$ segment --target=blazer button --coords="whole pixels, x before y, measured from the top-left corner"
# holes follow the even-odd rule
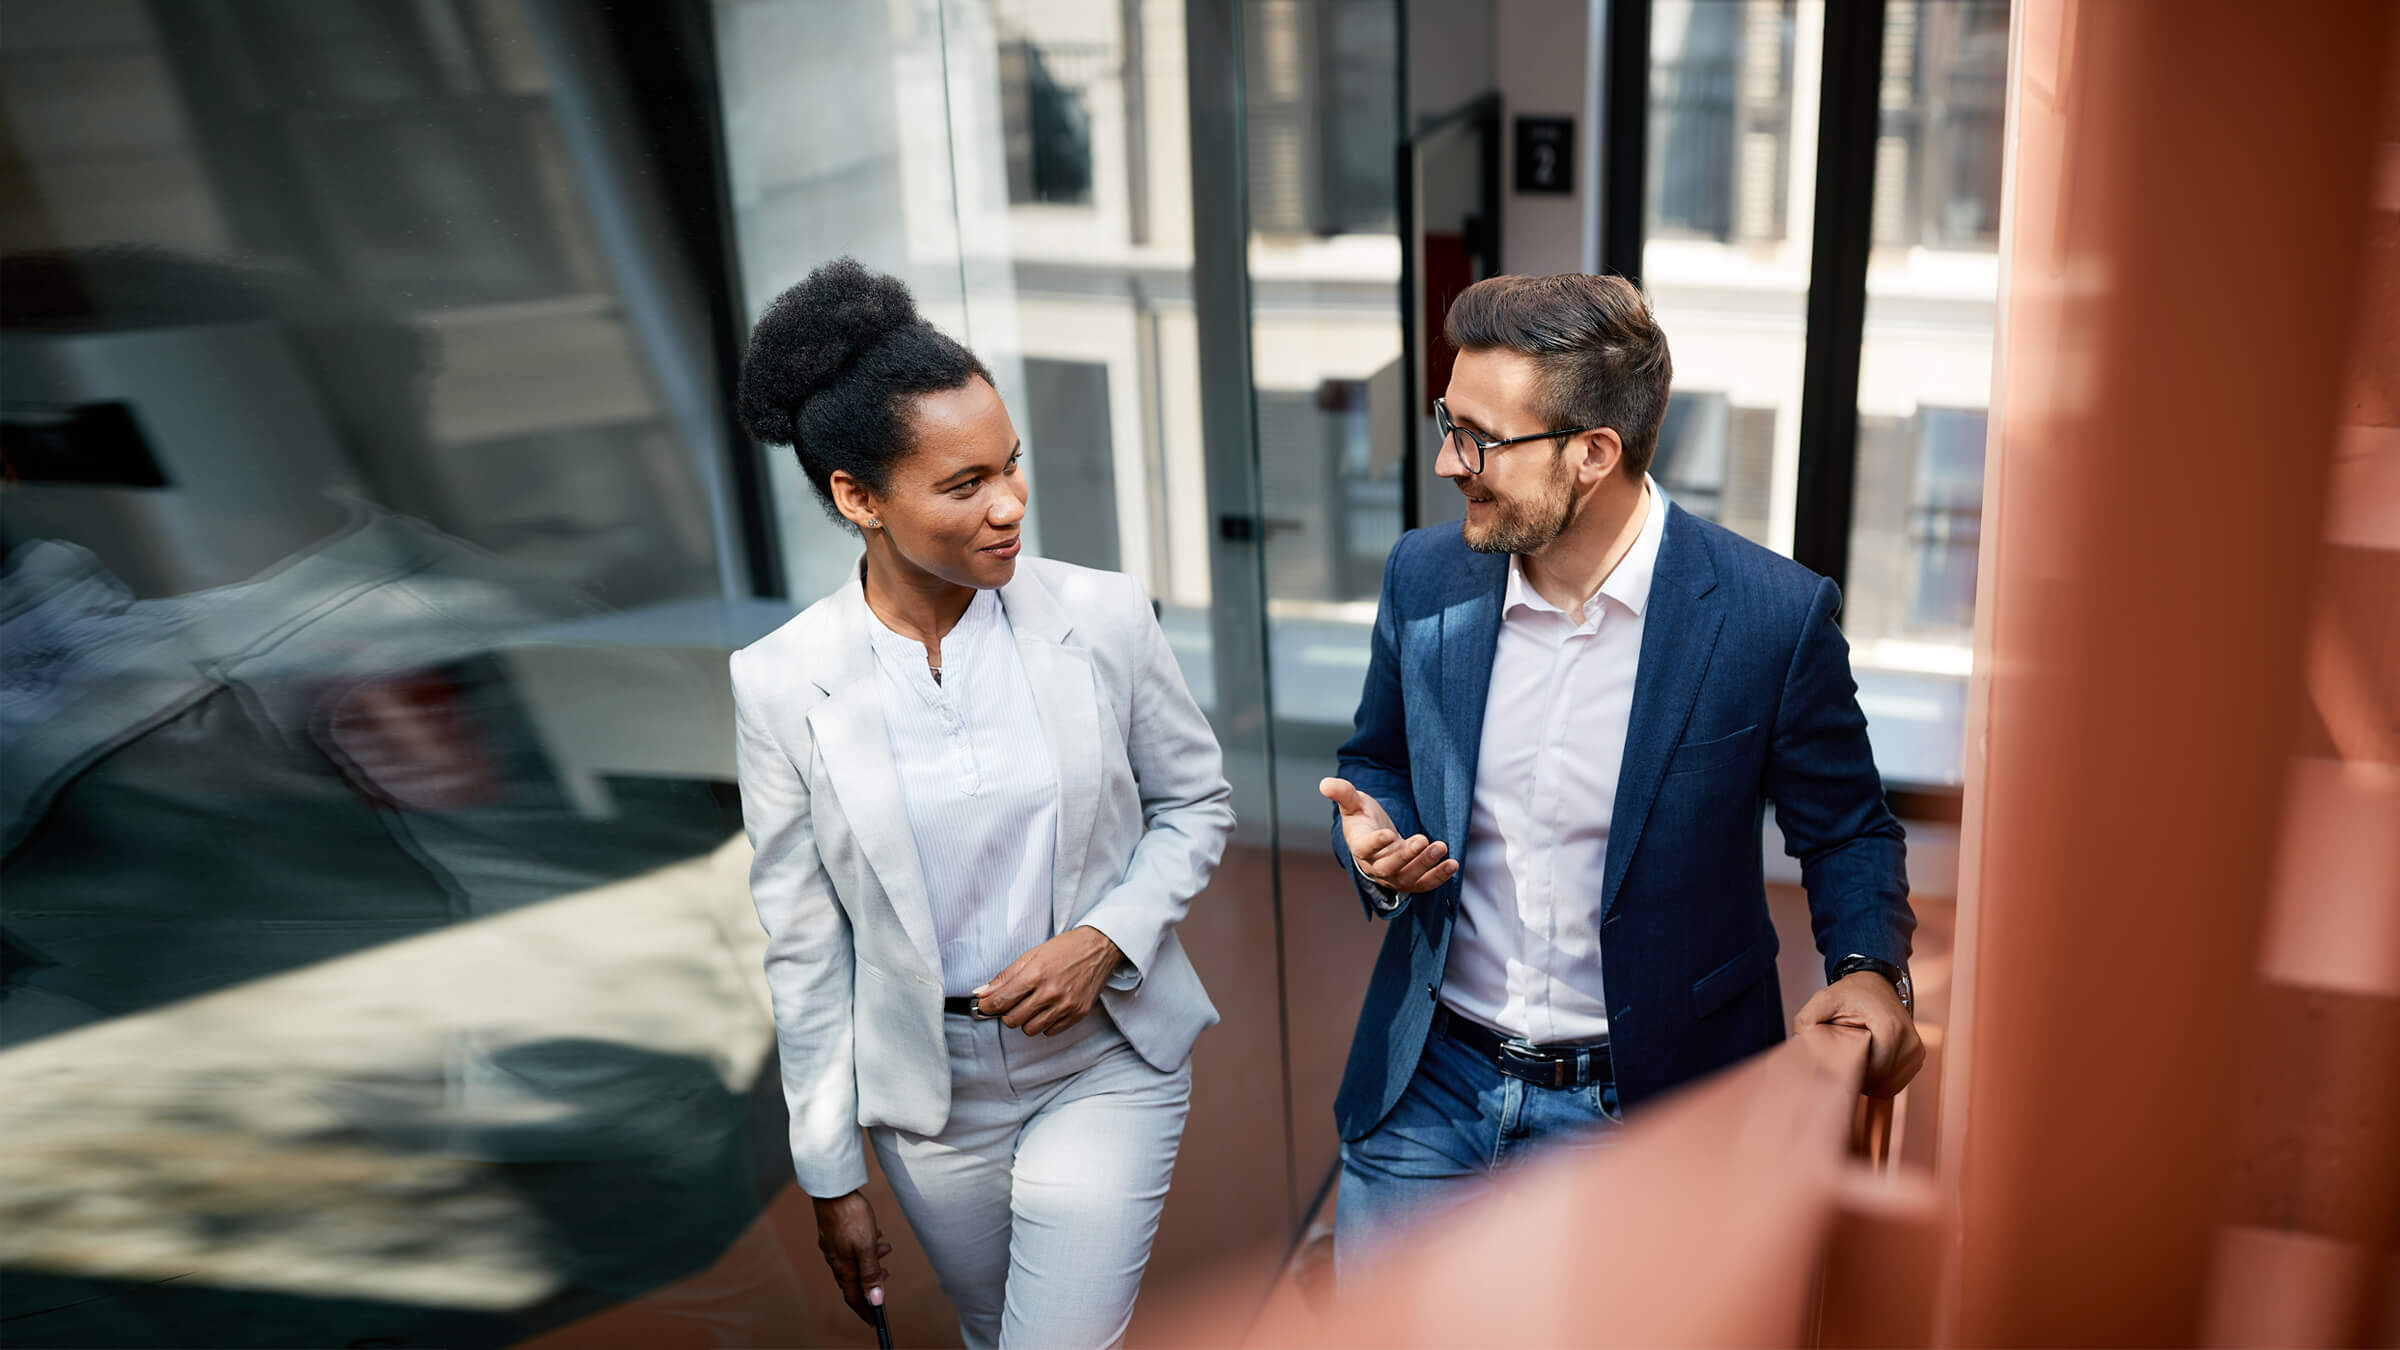
[[[1430,982],[1426,985],[1429,1000],[1438,1003],[1438,991],[1436,985]]]

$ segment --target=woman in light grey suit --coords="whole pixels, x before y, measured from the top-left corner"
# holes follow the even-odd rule
[[[1233,823],[1218,745],[1183,682],[1139,583],[1123,576],[1017,555],[1028,492],[1010,419],[980,361],[919,318],[903,285],[844,259],[821,269],[770,305],[754,332],[740,378],[742,420],[761,442],[791,444],[819,497],[862,535],[865,556],[849,582],[732,659],[739,771],[798,1177],[815,1204],[821,1244],[847,1302],[865,1318],[881,1301],[885,1244],[866,1198],[862,1125],[973,1346],[1112,1346],[1124,1337],[1189,1106],[1191,1045],[1218,1017],[1173,931],[1218,860]]]

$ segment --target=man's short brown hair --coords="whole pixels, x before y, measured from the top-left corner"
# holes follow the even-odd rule
[[[1618,276],[1565,273],[1540,277],[1504,275],[1478,282],[1459,295],[1446,314],[1445,336],[1459,351],[1510,350],[1532,357],[1538,370],[1533,412],[1551,427],[1605,426],[1619,433],[1629,474],[1647,473],[1653,457],[1673,375],[1668,345],[1640,288]]]

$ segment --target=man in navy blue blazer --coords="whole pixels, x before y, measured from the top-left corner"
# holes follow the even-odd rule
[[[1466,1194],[1473,1179],[1543,1147],[1593,1146],[1639,1102],[1779,1042],[1785,1029],[1759,841],[1768,800],[1801,871],[1829,981],[1795,1020],[1854,1024],[1871,1032],[1868,1091],[1896,1093],[1922,1064],[1906,969],[1912,930],[1901,828],[1884,804],[1829,581],[1669,502],[1648,474],[1672,379],[1667,343],[1640,291],[1619,277],[1489,278],[1460,295],[1445,321],[1457,364],[1435,416],[1446,438],[1436,469],[1467,497],[1465,521],[1405,534],[1388,559],[1356,729],[1321,789],[1337,808],[1332,842],[1372,916],[1389,922],[1335,1107],[1344,1160],[1337,1205],[1336,1267],[1351,1268],[1373,1241]]]

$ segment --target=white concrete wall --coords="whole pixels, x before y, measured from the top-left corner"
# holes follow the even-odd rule
[[[1495,78],[1504,100],[1504,200],[1502,214],[1502,266],[1506,272],[1535,275],[1583,269],[1584,195],[1593,189],[1585,170],[1585,139],[1594,133],[1585,118],[1586,5],[1583,0],[1494,0]],[[1576,122],[1576,193],[1572,195],[1518,194],[1514,176],[1514,119],[1520,116],[1562,116]]]

